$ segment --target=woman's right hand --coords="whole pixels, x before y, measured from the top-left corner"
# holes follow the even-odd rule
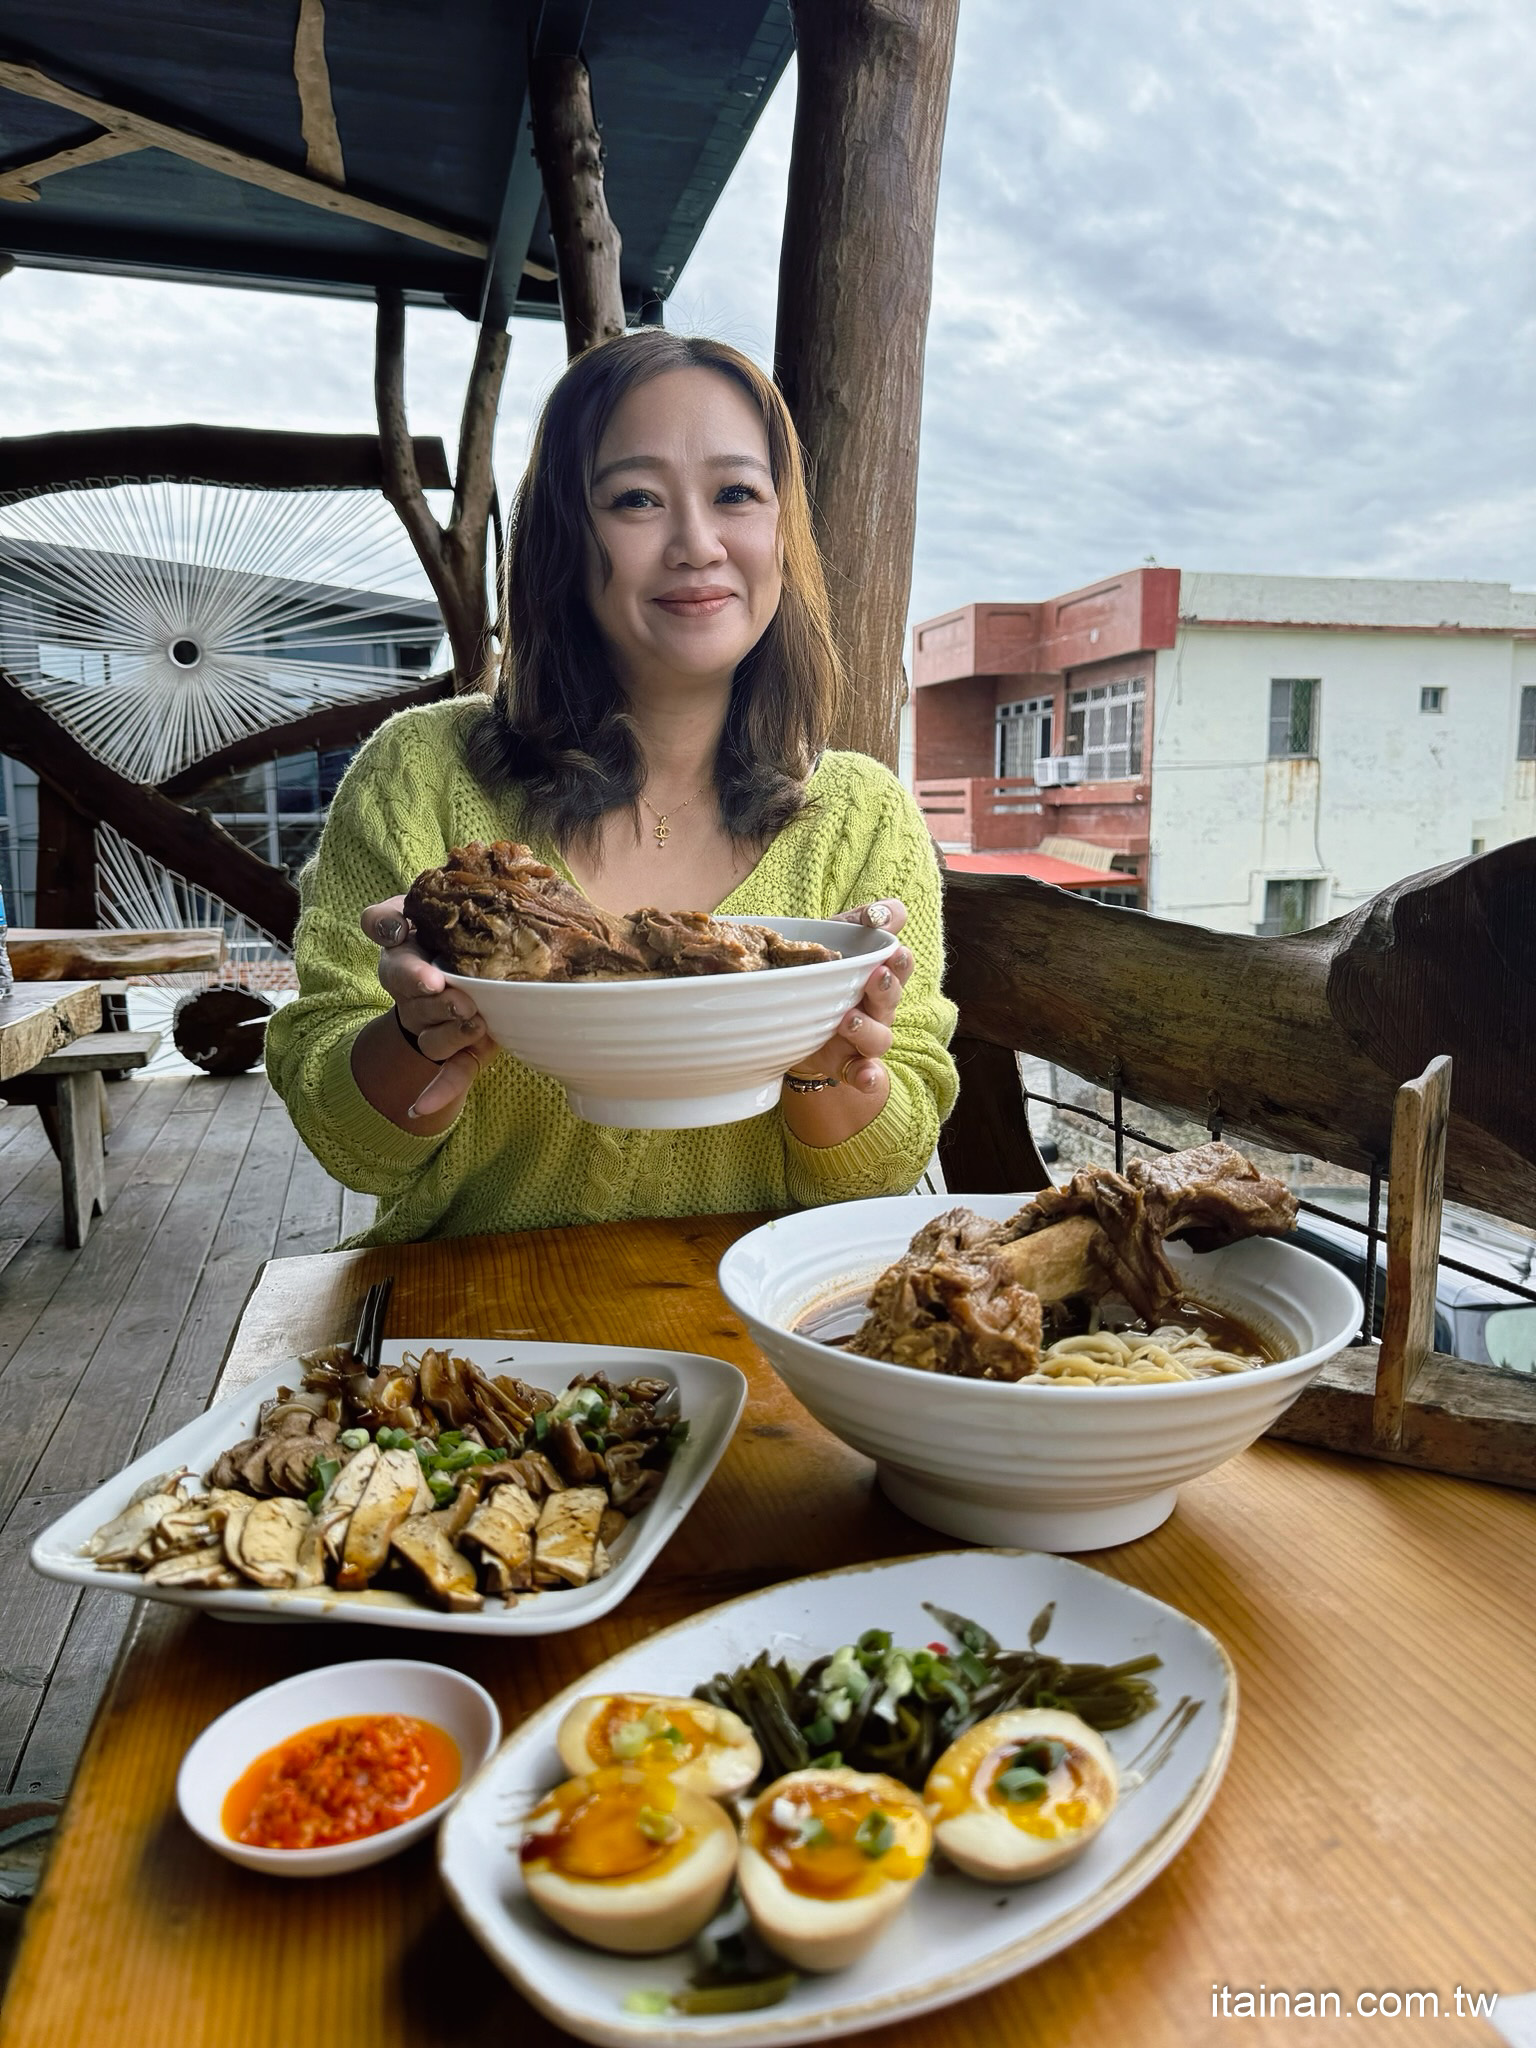
[[[493,1057],[495,1050],[477,1008],[467,993],[453,986],[415,943],[414,928],[405,916],[403,896],[365,908],[359,921],[366,936],[380,946],[379,981],[395,1003],[400,1025],[417,1039],[422,1070],[429,1064],[438,1067],[406,1112],[413,1119],[436,1117],[457,1108],[483,1066]],[[392,1024],[405,1055],[412,1051],[402,1031]]]

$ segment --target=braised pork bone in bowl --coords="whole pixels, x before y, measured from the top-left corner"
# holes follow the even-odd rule
[[[773,1108],[785,1072],[825,1043],[898,940],[886,931],[829,920],[786,918],[748,920],[645,910],[623,917],[604,911],[522,845],[500,842],[454,849],[444,867],[420,876],[405,900],[422,948],[443,967],[449,982],[473,995],[493,1042],[562,1084],[573,1113],[591,1123],[625,1128],[680,1129],[737,1121]]]
[[[1361,1326],[1360,1295],[1335,1269],[1283,1239],[1294,1223],[1294,1201],[1229,1147],[1213,1144],[1119,1173],[1091,1168],[1037,1197],[906,1196],[848,1203],[779,1218],[742,1238],[721,1261],[719,1286],[779,1375],[824,1427],[877,1462],[880,1486],[896,1505],[926,1525],[975,1542],[1069,1552],[1105,1547],[1149,1533],[1173,1511],[1178,1488],[1238,1453],[1266,1430]]]

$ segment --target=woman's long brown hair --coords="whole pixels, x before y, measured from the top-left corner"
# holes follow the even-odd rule
[[[723,823],[737,841],[763,844],[806,805],[805,783],[833,725],[842,673],[832,636],[824,574],[813,534],[801,449],[787,408],[775,385],[745,356],[725,343],[652,329],[622,335],[592,349],[570,364],[545,405],[511,515],[505,563],[501,652],[487,714],[469,739],[471,766],[491,789],[517,788],[526,835],[593,852],[602,815],[621,806],[637,812],[645,765],[618,679],[587,605],[584,588],[588,547],[599,543],[589,513],[590,483],[604,430],[621,400],[642,382],[673,370],[703,367],[728,377],[746,392],[763,419],[778,502],[783,574],[781,603],[764,634],[737,667],[715,765],[715,785]]]

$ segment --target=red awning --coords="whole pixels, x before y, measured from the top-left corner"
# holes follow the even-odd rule
[[[954,872],[1021,875],[1069,890],[1078,890],[1093,887],[1136,887],[1136,877],[1111,871],[1102,871],[1037,852],[1012,851],[993,853],[944,852],[941,857],[944,866]]]

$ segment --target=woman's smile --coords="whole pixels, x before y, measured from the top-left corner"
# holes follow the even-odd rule
[[[685,620],[713,618],[736,600],[736,592],[722,586],[711,585],[671,591],[659,595],[651,601],[672,617]]]

